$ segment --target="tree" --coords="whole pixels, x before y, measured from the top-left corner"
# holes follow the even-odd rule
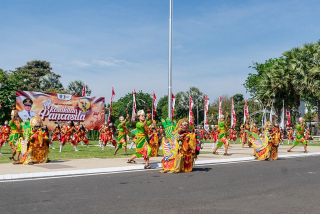
[[[34,91],[41,91],[40,84],[40,78],[48,74],[50,74],[59,78],[61,76],[56,74],[51,71],[52,69],[50,66],[50,62],[38,60],[34,60],[34,61],[27,62],[26,66],[18,67],[15,72],[14,70],[13,73],[16,77],[17,83],[20,87],[19,86],[19,90]]]
[[[81,96],[82,95],[82,91],[85,84],[85,83],[80,80],[76,80],[71,82],[70,82],[67,87],[66,90],[69,93],[73,95],[77,95]],[[86,96],[90,96],[91,95],[91,91],[88,86],[87,84],[86,87]]]
[[[166,96],[160,98],[157,104],[156,115],[156,117],[155,117],[157,121],[159,121],[163,118],[164,119],[168,117],[168,108],[167,110],[168,102],[168,95],[164,95]]]
[[[133,97],[132,93],[129,93],[123,97],[119,98],[117,102],[113,102],[112,110],[111,115],[111,120],[114,124],[118,118],[122,116],[126,117],[126,111],[127,109],[130,116],[130,120],[132,115],[133,102],[132,104]],[[151,95],[147,93],[143,93],[142,91],[138,91],[140,92],[136,93],[136,97],[137,111],[141,109],[143,109],[147,114],[147,110],[146,105],[151,113],[152,109],[152,102],[153,100]],[[131,123],[129,127],[135,127]],[[147,102],[145,106],[144,102]]]
[[[179,92],[176,96],[176,103],[177,113],[182,111],[186,111],[188,116],[189,102],[189,96],[191,95],[192,98],[194,103],[193,114],[194,114],[195,122],[194,123],[198,125],[202,122],[204,122],[199,118],[204,118],[204,114],[203,109],[204,111],[204,95],[199,89],[199,88],[194,87],[190,87],[188,91],[186,92]],[[177,114],[177,118],[175,119],[181,119]]]
[[[0,116],[0,125],[1,123],[2,125],[5,120],[9,120],[12,108],[11,104],[9,100],[10,99],[14,102],[15,102],[16,92],[16,90],[19,90],[19,85],[15,75],[11,72],[0,69],[0,80],[2,84],[2,86],[0,90],[0,99],[1,103]]]
[[[62,84],[59,79],[59,77],[51,74],[47,74],[44,76],[39,78],[40,86],[40,90],[46,92],[52,90],[64,91],[64,88]]]

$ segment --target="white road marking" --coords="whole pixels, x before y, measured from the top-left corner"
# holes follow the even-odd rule
[[[137,165],[135,166],[116,167],[106,168],[89,169],[79,170],[60,171],[48,172],[33,173],[13,174],[8,174],[0,175],[0,182],[10,182],[21,181],[38,180],[60,178],[66,178],[75,177],[96,175],[111,174],[134,172],[145,171],[144,165]],[[235,163],[242,163],[256,161],[254,157],[246,157],[242,158],[234,158],[215,160],[203,160],[195,162],[195,166],[216,165],[228,164]],[[283,155],[279,155],[280,158],[294,158],[298,157],[319,156],[320,152],[315,153],[310,153]],[[162,163],[150,164],[150,165],[156,168],[151,170],[159,170],[162,166]]]

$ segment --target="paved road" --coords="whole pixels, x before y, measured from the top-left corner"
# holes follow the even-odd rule
[[[320,213],[320,157],[305,157],[303,158],[294,158],[269,162],[262,162],[258,161],[242,163],[235,163],[219,165],[198,166],[192,173],[178,174],[161,174],[155,170],[124,173],[67,178],[12,182],[0,182],[0,213],[116,213],[237,213]]]

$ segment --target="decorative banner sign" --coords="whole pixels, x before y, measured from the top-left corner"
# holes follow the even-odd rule
[[[71,121],[79,122],[85,125],[87,129],[92,130],[98,130],[101,125],[103,125],[105,118],[105,97],[84,97],[75,95],[48,93],[25,91],[16,91],[16,108],[21,119],[31,118],[35,116],[40,116],[45,124],[49,129],[53,129],[58,124],[62,124]]]

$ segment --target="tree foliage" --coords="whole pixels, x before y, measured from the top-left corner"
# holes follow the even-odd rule
[[[70,82],[67,87],[66,90],[69,93],[73,95],[77,95],[81,96],[82,95],[82,91],[85,84],[83,81],[79,80],[75,80],[75,81]],[[88,85],[86,85],[86,92],[85,90],[86,96],[90,96],[91,95],[91,91]]]

